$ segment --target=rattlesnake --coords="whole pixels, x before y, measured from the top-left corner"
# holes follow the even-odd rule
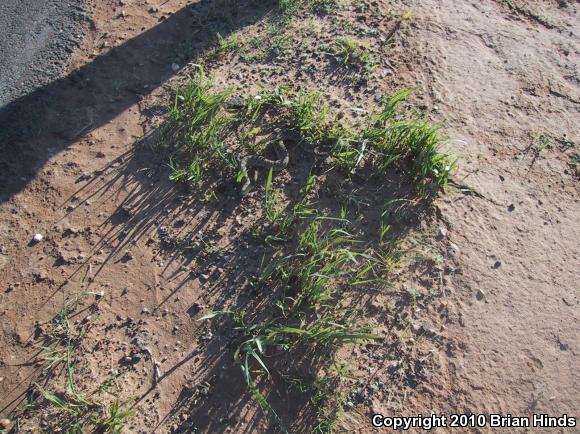
[[[268,169],[271,169],[276,172],[280,171],[287,167],[289,160],[289,154],[284,142],[283,138],[280,138],[271,144],[277,156],[277,160],[271,160],[259,155],[250,155],[243,158],[240,163],[241,170],[245,175],[245,181],[241,190],[242,195],[248,194],[251,184],[251,180],[248,171],[249,168],[256,167],[260,167]],[[257,170],[254,177],[254,182],[257,178]]]

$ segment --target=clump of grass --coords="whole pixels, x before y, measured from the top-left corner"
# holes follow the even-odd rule
[[[226,101],[231,97],[232,93],[230,89],[216,90],[212,82],[206,77],[201,67],[185,87],[177,89],[170,111],[168,120],[163,130],[163,140],[166,147],[171,147],[177,158],[171,160],[172,179],[179,181],[185,181],[196,182],[200,181],[210,165],[217,160],[222,162],[226,167],[235,168],[235,159],[225,145],[226,133],[234,121],[234,117],[226,110]]]
[[[337,60],[343,65],[347,67],[356,67],[370,63],[370,54],[367,46],[355,40],[346,38],[338,38],[331,47],[331,50]]]
[[[249,389],[263,409],[273,415],[285,432],[284,424],[265,397],[259,386],[263,380],[271,378],[271,369],[276,366],[275,362],[266,363],[274,351],[291,359],[295,353],[308,354],[313,363],[325,360],[341,346],[372,341],[381,338],[371,333],[370,327],[360,324],[355,318],[356,311],[340,306],[343,293],[347,287],[373,283],[374,259],[364,252],[359,251],[355,248],[357,241],[344,229],[342,224],[325,229],[324,225],[330,221],[323,217],[306,219],[303,229],[296,234],[297,246],[294,252],[268,264],[259,278],[261,286],[270,287],[269,291],[282,290],[282,295],[276,304],[279,313],[266,320],[252,322],[239,314],[236,318],[237,328],[246,335],[233,357],[240,366]],[[322,387],[320,382],[319,387],[313,385],[313,392],[319,405],[329,393],[321,393]],[[320,420],[328,419],[333,411],[325,411]],[[216,317],[217,312],[204,318]]]
[[[328,136],[328,107],[324,104],[320,94],[316,92],[295,92],[288,105],[290,109],[292,118],[291,121],[295,128],[304,138],[308,143],[315,143],[325,140]]]
[[[312,216],[315,212],[313,205],[308,198],[316,180],[315,176],[310,175],[305,184],[300,191],[301,199],[295,203],[289,206],[283,203],[280,191],[273,188],[272,170],[270,170],[265,184],[263,208],[266,219],[269,225],[273,227],[276,232],[274,239],[286,239],[290,230],[300,219],[304,219]]]
[[[446,154],[441,152],[441,147],[446,138],[442,135],[438,126],[434,126],[428,120],[417,118],[405,118],[398,108],[401,102],[406,100],[410,94],[412,90],[403,90],[385,101],[381,112],[374,116],[370,126],[362,132],[361,137],[362,141],[367,141],[377,153],[373,163],[380,175],[395,164],[403,168],[408,175],[416,182],[419,191],[424,193],[428,190],[436,191],[447,186],[451,174],[455,167],[455,161]]]
[[[216,59],[228,53],[237,51],[243,46],[240,40],[236,34],[224,38],[219,31],[216,35],[217,47],[207,55],[212,59]]]
[[[133,416],[135,412],[133,408],[128,408],[132,401],[123,401],[125,402],[115,401],[107,408],[103,408],[102,415],[98,416],[93,416],[93,423],[99,432],[114,434],[121,434],[129,418]]]
[[[372,59],[368,45],[349,38],[338,38],[330,48],[330,53],[336,60],[339,64],[346,68],[360,72],[362,74],[362,78],[368,78],[374,69],[375,65]]]
[[[330,13],[333,8],[337,6],[337,0],[279,0],[279,7],[283,15],[287,19],[294,15],[302,9],[306,9],[312,12],[319,13]]]

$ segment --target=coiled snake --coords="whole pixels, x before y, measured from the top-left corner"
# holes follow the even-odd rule
[[[272,143],[272,147],[277,156],[277,160],[273,160],[257,155],[250,155],[243,158],[240,163],[241,170],[245,175],[245,181],[241,190],[242,195],[246,195],[249,191],[251,186],[251,180],[248,171],[251,167],[271,169],[275,172],[278,172],[286,168],[289,162],[289,155],[285,144],[283,138],[280,138]],[[254,182],[257,178],[257,170],[254,176]]]

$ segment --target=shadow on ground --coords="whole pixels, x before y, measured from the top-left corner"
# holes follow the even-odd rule
[[[134,149],[102,169],[73,196],[81,203],[90,200],[92,204],[107,203],[122,194],[125,198],[116,210],[101,226],[102,238],[94,247],[92,254],[106,248],[108,258],[93,272],[95,280],[106,265],[122,260],[128,247],[141,244],[159,246],[158,257],[164,264],[162,273],[170,289],[151,313],[155,313],[176,297],[188,297],[181,292],[193,286],[200,286],[199,298],[188,300],[189,307],[184,314],[196,320],[209,310],[246,311],[253,322],[271,318],[273,307],[282,296],[276,289],[255,284],[264,266],[272,261],[276,250],[289,248],[289,244],[268,245],[262,219],[253,219],[260,204],[260,186],[254,195],[243,197],[235,178],[222,180],[222,187],[208,200],[204,199],[204,188],[196,189],[169,181],[170,172],[165,159],[147,146],[147,137]],[[238,330],[232,320],[224,317],[213,321],[195,321],[195,350],[162,374],[159,385],[185,369],[189,377],[172,409],[156,426],[155,430],[178,424],[171,432],[193,432],[194,428],[207,432],[223,432],[227,426],[235,426],[236,432],[281,432],[275,417],[264,417],[246,384],[239,366],[234,363],[234,354],[246,336]],[[324,175],[315,201],[325,214],[337,218],[343,205],[364,218],[352,222],[357,238],[367,240],[369,245],[377,242],[381,223],[390,223],[392,240],[401,239],[417,226],[429,208],[428,202],[415,201],[415,195],[407,178],[393,172],[380,179],[370,179],[366,176],[354,176],[349,182],[341,175]],[[316,409],[312,402],[313,390],[301,388],[299,380],[308,385],[322,366],[314,353],[288,354],[274,350],[264,358],[274,377],[262,385],[267,398],[291,432],[311,432],[316,422]],[[325,157],[307,153],[297,144],[290,149],[289,177],[280,176],[275,181],[276,188],[282,189],[287,197],[298,200],[300,188],[311,173],[320,173],[320,163]],[[364,308],[373,294],[362,292],[353,301],[352,307]],[[409,204],[383,217],[384,204],[393,202]],[[137,404],[153,396],[157,387],[152,387],[138,399]],[[92,259],[90,255],[76,273],[82,273]],[[200,304],[207,306],[202,313]]]
[[[24,187],[49,158],[66,148],[92,130],[106,123],[141,100],[146,95],[167,81],[173,75],[172,64],[184,65],[192,61],[215,42],[215,36],[218,31],[224,36],[255,21],[276,10],[277,1],[273,0],[258,2],[254,0],[202,0],[180,10],[149,30],[131,39],[68,75],[16,100],[0,109],[0,202],[4,202]]]

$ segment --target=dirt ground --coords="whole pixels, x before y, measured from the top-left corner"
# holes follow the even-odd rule
[[[217,32],[245,40],[261,35],[277,14],[276,1],[235,3],[230,23],[222,21],[223,1],[100,0],[91,2],[92,19],[82,47],[73,56],[68,75],[29,98],[37,108],[22,116],[30,127],[11,138],[17,146],[4,157],[0,217],[1,416],[11,419],[13,432],[51,432],[50,412],[25,412],[35,384],[53,385],[42,356],[43,338],[49,324],[71,294],[90,292],[70,321],[85,332],[78,351],[77,385],[87,391],[107,381],[122,399],[134,399],[136,412],[124,432],[277,432],[276,425],[258,409],[232,360],[230,332],[198,319],[207,312],[233,304],[253,306],[249,282],[263,252],[252,236],[252,198],[240,199],[235,181],[226,179],[216,202],[169,181],[166,162],[140,142],[162,119],[171,84],[182,79],[198,63],[206,63],[206,73],[246,94],[285,83],[323,90],[334,110],[357,122],[357,109],[371,107],[376,95],[414,86],[413,104],[443,126],[449,151],[459,159],[456,180],[479,194],[465,194],[452,188],[403,224],[406,235],[427,240],[426,254],[438,257],[436,263],[404,265],[393,284],[397,289],[415,287],[422,294],[438,294],[406,311],[408,328],[396,331],[393,313],[385,308],[394,300],[390,292],[365,297],[365,306],[377,330],[389,337],[382,346],[368,345],[343,353],[362,382],[338,432],[371,432],[371,414],[396,415],[470,413],[577,415],[580,404],[578,361],[580,342],[578,158],[580,134],[579,5],[574,1],[474,0],[412,0],[341,2],[337,11],[296,22],[287,31],[303,39],[272,59],[262,55],[264,40],[244,56],[232,52],[216,59],[208,58]],[[368,82],[357,82],[328,67],[319,47],[345,32],[369,42],[378,65]],[[288,421],[290,432],[312,432],[309,407],[295,390],[271,397]],[[181,255],[174,247],[181,234],[198,232],[201,253]],[[162,377],[153,384],[155,359]],[[30,242],[37,232],[43,235],[42,242]],[[392,33],[395,43],[382,43]],[[397,21],[408,10],[411,18]],[[472,432],[495,432],[489,427]]]

